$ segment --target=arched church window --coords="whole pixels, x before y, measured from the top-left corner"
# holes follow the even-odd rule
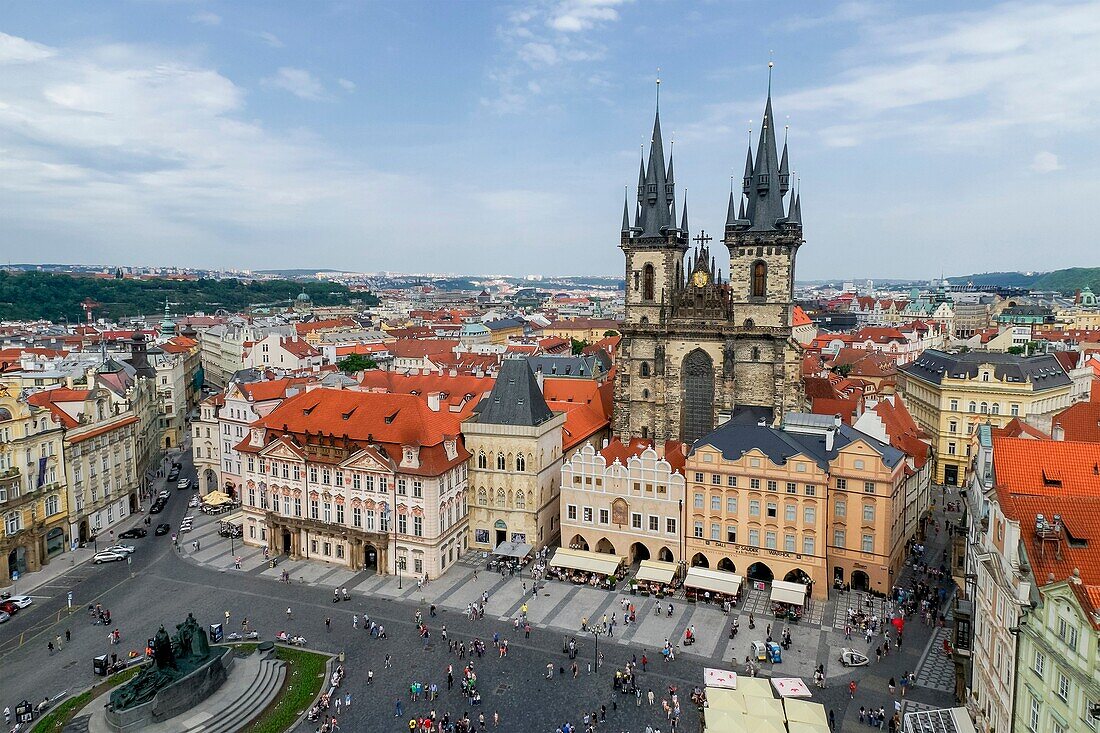
[[[751,357],[753,361],[759,361],[760,357],[760,349],[757,347],[752,347]]]
[[[654,286],[655,272],[652,264],[646,264],[643,270],[643,299],[649,301],[654,300]]]
[[[505,470],[506,465],[505,460],[505,455],[502,453],[498,453],[496,459],[496,464],[497,470]]]
[[[634,273],[634,291],[638,291],[640,287],[640,272],[635,269]]]
[[[642,394],[643,399],[649,399],[650,395],[650,393],[648,389],[643,389]]]
[[[640,377],[650,377],[650,367],[648,362],[642,361],[640,367]]]
[[[749,318],[744,321],[743,325],[745,329],[751,329],[755,327],[755,323],[753,319]]]
[[[766,262],[758,261],[753,265],[752,274],[752,297],[765,297],[766,293],[767,267]]]
[[[517,454],[516,459],[516,472],[524,472],[526,462],[525,457],[521,454]]]
[[[484,469],[487,468],[487,460],[486,456],[484,452],[479,452],[477,462],[478,468]]]

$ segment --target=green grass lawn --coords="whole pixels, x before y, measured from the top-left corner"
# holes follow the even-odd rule
[[[275,701],[248,730],[254,733],[285,733],[307,709],[313,704],[326,680],[326,666],[330,656],[302,650],[276,646],[276,657],[288,664],[287,673],[281,694]]]
[[[44,733],[62,730],[81,709],[91,701],[108,690],[129,681],[142,667],[136,666],[118,673],[88,690],[64,701],[37,722],[31,730],[31,733]]]

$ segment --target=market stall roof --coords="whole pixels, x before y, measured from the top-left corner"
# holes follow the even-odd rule
[[[766,679],[740,676],[738,679],[738,691],[747,697],[752,696],[757,696],[775,699],[770,682]]]
[[[776,580],[772,582],[771,599],[774,602],[779,602],[797,606],[801,606],[805,603],[806,585],[800,583],[781,581]]]
[[[772,677],[771,681],[776,690],[782,698],[794,698],[803,697],[807,698],[811,697],[811,692],[801,677]]]
[[[789,733],[830,733],[830,729],[827,724],[816,723],[812,723],[801,721],[789,721],[787,725]]]
[[[729,572],[698,567],[690,567],[684,581],[685,586],[734,596],[738,591],[742,580],[741,576]]]
[[[532,545],[527,543],[507,542],[501,542],[493,552],[493,555],[518,559],[523,559],[532,551]]]
[[[823,724],[827,726],[827,719],[824,706],[818,703],[797,699],[787,698],[783,700],[788,722],[801,722],[813,724]]]
[[[715,688],[736,689],[737,685],[737,674],[732,671],[713,668],[704,668],[704,686],[710,688]]]
[[[782,721],[786,719],[781,700],[773,697],[746,695],[745,701],[746,705],[746,714],[755,720],[764,719],[778,720]]]
[[[217,506],[232,502],[232,498],[226,493],[219,491],[213,491],[202,497],[201,501],[205,504],[212,506]]]
[[[623,557],[601,553],[565,548],[558,548],[550,562],[550,567],[558,567],[607,575],[613,575],[624,561]]]
[[[663,583],[670,583],[674,578],[678,568],[677,563],[649,560],[642,560],[635,578],[640,581]]]

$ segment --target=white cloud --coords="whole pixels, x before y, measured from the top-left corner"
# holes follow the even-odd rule
[[[325,91],[321,82],[307,70],[290,67],[280,67],[274,76],[263,79],[261,83],[266,87],[285,90],[302,99],[314,101],[325,99]]]
[[[337,82],[341,88],[348,92],[353,92],[356,88],[356,84],[352,81],[344,78],[340,78]]]
[[[221,24],[222,20],[221,16],[211,11],[199,11],[190,16],[189,20],[194,23],[210,26],[217,26]]]
[[[497,31],[503,43],[501,64],[488,75],[500,87],[496,98],[482,98],[482,105],[498,114],[520,113],[529,110],[528,102],[535,96],[548,97],[552,91],[576,90],[591,77],[591,70],[578,68],[585,63],[603,59],[607,51],[599,39],[597,31],[620,19],[619,7],[630,0],[532,0],[527,6],[509,12],[506,23]]]
[[[283,48],[285,45],[281,39],[273,33],[266,31],[259,31],[256,35],[265,43],[270,47],[275,48]]]
[[[0,32],[0,64],[7,63],[18,63],[38,61],[52,56],[55,51],[46,46]]]
[[[619,15],[615,7],[622,4],[624,0],[565,0],[557,5],[548,21],[548,25],[555,30],[565,32],[576,32],[590,29],[601,23],[618,20]]]
[[[1043,151],[1036,154],[1031,165],[1032,170],[1039,173],[1050,173],[1064,168],[1060,163],[1057,155],[1048,151]]]

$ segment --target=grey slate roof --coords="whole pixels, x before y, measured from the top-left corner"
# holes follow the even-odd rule
[[[527,361],[531,370],[536,372],[541,371],[544,377],[568,377],[591,378],[607,371],[610,367],[607,355],[602,350],[594,354],[565,356],[539,355],[528,357]]]
[[[747,205],[735,218],[732,197],[727,212],[726,224],[751,231],[777,231],[785,223],[800,224],[800,206],[796,210],[799,220],[788,220],[788,211],[782,202],[789,188],[789,167],[787,147],[785,142],[781,158],[777,147],[770,89],[765,108],[754,163],[751,144],[748,151],[744,175],[742,192]]]
[[[994,368],[993,377],[999,381],[1023,383],[1031,380],[1033,392],[1070,385],[1072,380],[1053,355],[1041,355],[1026,357],[1008,353],[973,351],[955,354],[929,348],[914,361],[901,367],[900,371],[934,384],[941,384],[943,377],[969,379],[977,377],[980,364],[991,364]]]
[[[820,432],[802,432],[796,428],[782,429],[730,421],[724,424],[708,435],[701,438],[693,445],[692,452],[705,444],[719,449],[726,460],[737,460],[745,453],[755,448],[761,450],[773,464],[783,465],[791,458],[800,454],[815,462],[825,471],[828,467],[828,462],[837,456],[838,451],[860,439],[877,452],[888,467],[895,468],[904,458],[903,452],[843,424],[837,429],[832,450],[825,450],[825,436]],[[832,417],[825,416],[826,421],[832,422]]]
[[[518,326],[523,326],[525,322],[518,318],[504,318],[502,319],[485,322],[484,325],[491,331],[514,328]]]
[[[504,359],[491,392],[479,405],[475,421],[480,424],[512,425],[534,427],[552,418],[553,413],[546,403],[535,376],[525,359]]]

